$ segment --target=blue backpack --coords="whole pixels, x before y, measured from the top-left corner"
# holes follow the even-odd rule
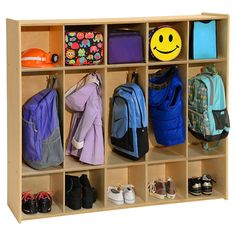
[[[188,85],[188,121],[189,131],[197,138],[206,142],[217,141],[227,137],[229,131],[230,125],[228,113],[226,107],[226,102],[224,85],[223,81],[221,77],[216,71],[214,65],[210,65],[205,67],[203,73],[197,75],[189,80]],[[205,149],[209,149],[208,148],[207,142],[204,146]]]
[[[30,166],[35,169],[41,169],[45,168],[59,165],[63,162],[64,156],[61,139],[58,116],[57,102],[58,98],[57,91],[51,88],[48,88],[43,90],[35,95],[29,100],[24,104],[22,114],[22,124],[23,146],[23,158],[26,164]]]
[[[112,100],[112,110],[111,133],[111,142],[114,146],[115,151],[122,155],[131,159],[136,160],[143,156],[148,152],[149,146],[148,142],[147,123],[147,116],[146,112],[145,99],[143,93],[141,89],[137,84],[133,83],[128,83],[118,87],[114,92]]]
[[[155,136],[157,143],[166,146],[170,146],[180,144],[185,142],[185,128],[183,116],[183,110],[182,93],[183,87],[178,71],[178,67],[169,67],[158,71],[155,73],[150,75],[149,82],[149,110],[152,126]]]

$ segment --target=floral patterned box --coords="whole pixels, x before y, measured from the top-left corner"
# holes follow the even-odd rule
[[[77,32],[73,31],[75,32],[66,32],[65,37],[65,64],[74,66],[83,65],[100,64],[103,60],[104,47],[103,40],[103,34],[99,32],[92,31],[84,32]]]

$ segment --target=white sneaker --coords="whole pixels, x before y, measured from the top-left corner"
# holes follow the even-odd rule
[[[134,204],[135,202],[135,195],[134,186],[132,185],[125,185],[123,188],[123,190],[124,200],[126,204]]]
[[[124,200],[123,191],[120,187],[110,186],[108,187],[107,196],[108,198],[113,204],[120,205],[124,204]]]

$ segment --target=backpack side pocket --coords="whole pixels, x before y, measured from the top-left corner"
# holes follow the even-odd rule
[[[129,111],[128,104],[125,98],[119,96],[115,96],[113,102],[112,118],[111,135],[111,143],[116,146],[127,150],[132,151],[134,150],[133,145],[133,133],[132,128],[129,127]]]
[[[41,161],[42,159],[42,141],[40,137],[39,131],[38,131],[34,122],[23,119],[22,125],[23,141],[23,155],[25,160],[28,161]]]
[[[215,122],[215,126],[216,130],[222,130],[226,127],[228,128],[230,127],[230,123],[228,113],[226,109],[221,109],[223,110],[212,110],[213,115]]]
[[[44,168],[51,166],[55,166],[60,165],[63,161],[63,150],[62,145],[60,131],[58,126],[53,132],[51,136],[44,140],[43,141],[43,160],[41,163],[41,167]]]

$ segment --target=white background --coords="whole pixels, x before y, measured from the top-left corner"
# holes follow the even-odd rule
[[[9,1],[3,0],[0,3],[0,97],[0,104],[1,108],[0,123],[1,140],[0,141],[1,148],[0,163],[0,235],[58,235],[143,235],[223,235],[236,235],[236,160],[234,147],[235,143],[235,122],[236,85],[235,81],[236,77],[235,55],[236,51],[235,33],[236,27],[235,22],[236,18],[235,7],[232,0],[165,0],[167,1],[151,0],[132,1],[126,0],[96,0],[59,1],[42,0],[38,1],[14,0]],[[7,122],[6,111],[6,63],[5,18],[22,19],[52,19],[95,18],[118,17],[131,17],[199,14],[202,12],[208,12],[227,13],[231,15],[231,22],[230,35],[231,39],[230,50],[230,78],[229,103],[230,107],[229,112],[231,120],[231,129],[229,141],[229,201],[220,200],[164,205],[139,208],[70,216],[51,218],[41,220],[27,221],[20,224],[17,223],[7,206],[6,193],[6,176],[7,168],[6,141],[7,133],[6,126]],[[14,148],[13,142],[11,147]]]

